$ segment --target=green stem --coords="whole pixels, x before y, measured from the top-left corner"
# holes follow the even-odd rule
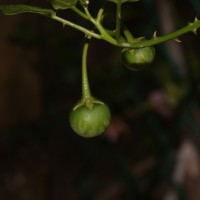
[[[97,20],[92,17],[87,7],[84,7],[85,12],[87,16],[88,16],[91,23],[94,24],[94,25],[99,31],[101,35],[102,39],[116,46],[118,45],[116,40],[107,33],[103,26],[101,24],[99,20],[99,17],[97,17]],[[99,11],[98,16],[103,14],[103,9],[99,9],[101,10]]]
[[[90,15],[90,14],[86,7],[85,9],[87,17],[88,15],[88,20],[93,23],[98,30],[99,30],[100,34],[94,33],[94,32],[87,29],[81,26],[69,21],[59,17],[55,15],[52,15],[51,18],[52,19],[62,23],[64,25],[70,26],[71,27],[82,32],[91,37],[98,39],[102,39],[116,46],[117,46],[117,41],[109,35],[101,24]]]
[[[91,37],[104,40],[113,45],[121,47],[132,48],[140,48],[145,47],[152,46],[165,42],[169,40],[176,39],[176,38],[189,32],[193,32],[196,33],[196,31],[200,26],[200,20],[195,19],[194,23],[189,23],[188,26],[182,28],[174,32],[165,35],[160,37],[154,36],[149,40],[140,40],[134,39],[130,32],[126,29],[124,33],[128,39],[133,41],[124,42],[120,42],[114,39],[106,30],[101,24],[98,16],[97,20],[93,18],[89,12],[87,7],[84,7],[85,12],[84,16],[87,16],[87,19],[92,23],[93,23],[100,33],[101,34],[94,33],[94,32],[74,23],[59,17],[55,15],[52,15],[51,18],[62,23],[63,25],[67,25],[80,31]],[[102,15],[103,10],[101,10],[100,15]]]
[[[110,30],[105,28],[105,30],[110,36],[115,37],[116,35],[116,30]]]
[[[74,6],[70,8],[80,16],[87,20],[89,19],[87,15],[81,11],[75,6]]]
[[[100,23],[96,22],[98,23],[95,23],[95,25],[101,34],[102,38],[106,41],[113,45],[118,46],[118,42],[110,35],[109,34]]]
[[[89,18],[89,20],[93,19],[93,18],[90,13],[87,6],[83,6],[83,8],[86,14]]]
[[[91,94],[90,89],[88,78],[87,71],[87,56],[89,44],[89,41],[86,41],[84,44],[82,58],[82,99],[86,104],[91,102],[91,101],[93,98]]]
[[[97,22],[101,23],[103,16],[104,9],[102,8],[101,7],[97,15],[96,20]]]
[[[134,42],[135,39],[131,33],[128,29],[128,28],[124,26],[123,32],[125,37],[126,37],[126,38],[128,42]]]
[[[76,24],[74,24],[74,23],[59,17],[55,15],[52,15],[51,18],[57,21],[62,23],[63,25],[67,25],[84,33],[89,36],[93,37],[97,39],[102,39],[102,36],[87,29],[83,27]]]
[[[117,17],[116,28],[115,32],[110,31],[105,29],[101,24],[101,20],[103,13],[103,9],[100,10],[96,19],[92,17],[89,11],[87,6],[82,5],[85,12],[83,12],[74,6],[72,10],[85,19],[89,21],[98,29],[99,33],[96,33],[86,28],[69,21],[57,16],[53,10],[38,8],[31,7],[23,5],[15,6],[11,5],[5,6],[0,6],[0,10],[6,15],[12,15],[22,13],[31,12],[40,14],[51,18],[52,19],[61,23],[65,26],[66,25],[71,27],[81,32],[90,37],[98,39],[103,40],[113,45],[124,48],[140,48],[144,47],[153,46],[165,42],[169,40],[176,39],[180,36],[185,34],[189,32],[194,32],[196,35],[196,31],[200,28],[200,21],[196,17],[193,23],[190,23],[186,26],[178,30],[163,36],[157,37],[155,33],[152,38],[148,40],[147,39],[143,40],[140,38],[133,39],[135,38],[130,39],[126,42],[123,41],[123,39],[117,38],[120,36],[121,16],[121,0],[117,0],[118,4],[117,11]],[[131,38],[131,36],[127,29],[124,34],[127,38]],[[88,4],[86,0],[84,3]]]
[[[121,0],[119,0],[117,1],[117,5],[116,20],[116,38],[118,42],[120,37],[121,23]]]
[[[131,43],[129,42],[123,42],[119,44],[119,46],[129,48],[138,48],[151,46],[155,45],[168,41],[168,40],[177,39],[177,37],[178,37],[185,34],[189,32],[194,32],[194,34],[199,27],[200,29],[200,20],[195,20],[194,22],[189,24],[189,25],[174,32],[167,34],[163,36],[157,37],[153,37],[153,38],[149,40],[137,41]]]

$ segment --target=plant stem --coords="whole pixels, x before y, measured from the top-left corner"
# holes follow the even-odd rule
[[[95,24],[95,25],[101,34],[102,38],[103,39],[113,45],[118,46],[118,42],[112,37],[111,38],[111,34],[110,36],[109,34],[99,22],[98,22],[96,23]]]
[[[103,19],[103,14],[104,10],[105,9],[101,8],[100,9],[98,12],[96,19],[97,22],[101,23],[102,17]]]
[[[89,41],[86,41],[84,44],[82,58],[82,100],[87,103],[90,103],[92,98],[93,98],[91,94],[90,89],[88,78],[87,71],[87,58],[89,43]]]
[[[128,29],[128,28],[124,26],[124,28],[123,32],[128,42],[134,42],[135,39],[131,33]]]
[[[55,15],[52,15],[51,18],[57,21],[62,23],[63,25],[67,25],[84,33],[89,36],[93,37],[97,39],[102,39],[102,36],[87,29],[74,23],[59,17]]]
[[[121,0],[119,0],[117,1],[117,5],[116,20],[116,37],[117,41],[119,41],[121,28]]]
[[[140,41],[136,41],[131,43],[129,42],[123,42],[119,44],[119,46],[129,48],[140,48],[150,46],[157,45],[157,44],[165,42],[169,40],[176,39],[180,36],[185,34],[189,32],[194,32],[194,34],[199,27],[200,29],[200,20],[196,20],[192,23],[189,23],[187,26],[180,29],[174,32],[167,34],[163,36],[157,37],[152,37],[152,39],[148,40]]]
[[[103,13],[103,9],[100,9],[96,19],[92,17],[88,9],[88,6],[84,4],[84,3],[88,4],[89,1],[83,1],[83,7],[84,11],[83,12],[74,6],[70,8],[80,16],[89,21],[95,26],[99,33],[96,33],[82,26],[69,21],[57,16],[55,10],[41,8],[32,6],[20,5],[4,5],[0,6],[0,10],[6,15],[13,15],[21,13],[35,13],[40,14],[44,16],[50,17],[50,18],[63,24],[63,26],[67,25],[81,32],[90,37],[105,41],[113,45],[124,48],[140,48],[145,47],[152,46],[174,39],[189,32],[192,32],[196,34],[196,30],[200,28],[200,20],[195,18],[194,22],[190,23],[186,26],[178,30],[168,34],[158,37],[154,33],[151,39],[147,40],[147,39],[143,40],[139,38],[134,39],[131,35],[131,33],[126,30],[123,32],[127,39],[127,42],[124,42],[122,38],[120,41],[121,19],[121,0],[117,0],[116,28],[115,32],[111,32],[107,30],[102,26],[101,21]]]
[[[160,37],[154,36],[151,39],[147,40],[140,40],[134,39],[130,32],[129,31],[125,29],[124,33],[126,37],[133,41],[124,42],[120,42],[112,37],[101,24],[99,18],[97,18],[97,20],[93,18],[89,12],[87,7],[85,7],[84,6],[85,14],[80,11],[86,18],[87,15],[87,19],[92,23],[93,23],[100,33],[101,34],[94,33],[94,32],[74,23],[59,17],[55,15],[52,15],[51,18],[62,23],[63,25],[67,25],[80,31],[91,37],[104,40],[113,45],[121,47],[130,48],[140,48],[145,47],[152,46],[174,39],[189,32],[193,32],[196,33],[196,31],[200,26],[200,20],[196,19],[193,23],[189,23],[187,26],[182,28],[178,30]],[[116,32],[117,37],[119,36],[120,32],[117,33],[117,30],[120,31],[120,29],[117,29]],[[102,11],[101,10],[100,15],[102,15]]]
[[[87,14],[89,21],[91,21],[99,31],[100,33],[101,34],[94,33],[94,32],[87,29],[81,26],[69,21],[59,17],[55,15],[52,15],[51,18],[52,19],[62,23],[64,25],[70,26],[71,27],[84,33],[89,36],[97,39],[101,39],[106,41],[113,45],[117,46],[117,41],[109,35],[101,24],[97,21],[87,12]]]
[[[80,10],[75,6],[74,6],[70,8],[80,16],[83,17],[83,18],[88,20],[89,19],[87,15]]]
[[[99,16],[98,15],[97,20],[92,17],[87,7],[84,7],[84,8],[86,15],[88,15],[90,22],[94,24],[94,26],[98,29],[101,34],[102,39],[116,46],[118,46],[117,42],[114,38],[109,35],[101,24],[99,20]],[[100,9],[99,13],[97,14],[101,16],[103,11],[103,9]]]

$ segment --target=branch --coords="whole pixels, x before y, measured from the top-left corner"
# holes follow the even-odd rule
[[[157,37],[155,32],[152,38],[153,39],[141,41],[137,40],[131,43],[129,42],[122,42],[118,45],[121,47],[132,48],[140,48],[144,47],[153,46],[167,41],[170,40],[175,39],[173,40],[179,41],[176,39],[180,36],[185,34],[189,32],[194,32],[192,33],[197,34],[197,29],[199,29],[200,27],[200,19],[199,21],[196,17],[193,23],[188,23],[188,25],[187,26],[176,31],[165,35],[163,36]]]

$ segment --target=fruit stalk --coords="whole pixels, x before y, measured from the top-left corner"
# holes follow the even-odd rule
[[[87,57],[89,44],[90,38],[88,38],[86,42],[84,44],[82,58],[82,101],[87,105],[85,106],[91,107],[92,102],[93,98],[90,90],[90,87],[88,79],[87,68]]]
[[[101,101],[95,98],[91,95],[90,89],[87,72],[87,57],[90,37],[88,37],[88,39],[85,43],[83,47],[82,62],[82,98],[78,102],[73,108],[70,113],[69,120],[70,118],[70,124],[73,130],[79,135],[83,137],[89,138],[97,136],[103,133],[108,127],[110,123],[111,115],[110,111],[108,106]]]

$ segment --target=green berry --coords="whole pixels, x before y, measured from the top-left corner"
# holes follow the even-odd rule
[[[122,59],[124,63],[128,68],[132,70],[137,71],[141,70],[145,68],[154,60],[155,54],[155,48],[153,47],[143,47],[145,48],[133,49],[123,49],[121,53]]]
[[[72,110],[70,114],[70,124],[73,130],[79,135],[83,137],[89,138],[97,136],[103,133],[108,127],[110,123],[111,118],[111,114],[109,109],[107,105],[101,102],[102,103],[93,103],[92,107],[89,107],[84,104],[83,104],[79,106],[76,105]]]

